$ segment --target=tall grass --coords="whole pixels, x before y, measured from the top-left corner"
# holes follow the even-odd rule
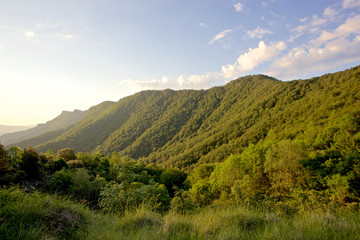
[[[81,205],[56,196],[36,193],[27,194],[15,189],[7,190],[3,188],[0,192],[0,239],[102,239],[167,239],[171,240],[184,239],[343,239],[360,239],[360,212],[347,212],[334,214],[319,212],[309,212],[300,215],[288,216],[278,215],[270,211],[259,208],[255,209],[238,206],[213,206],[200,209],[192,213],[180,214],[171,211],[163,215],[154,212],[145,205],[140,206],[136,209],[126,211],[124,215],[110,215],[88,209]]]
[[[68,200],[59,198],[55,195],[51,196],[38,193],[26,194],[17,189],[2,189],[0,192],[0,239],[77,239],[79,232],[86,229],[86,215],[89,215],[83,206],[75,204]]]

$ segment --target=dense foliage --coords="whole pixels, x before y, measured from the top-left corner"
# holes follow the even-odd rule
[[[22,201],[32,201],[39,194],[54,194],[65,197],[104,214],[114,214],[130,219],[121,229],[126,229],[127,224],[134,228],[134,232],[120,232],[129,236],[138,234],[137,230],[145,226],[149,234],[166,239],[180,238],[223,239],[233,234],[222,229],[230,225],[239,236],[249,231],[255,238],[270,230],[270,238],[286,239],[290,235],[279,236],[274,229],[283,228],[269,219],[286,216],[305,216],[311,212],[318,212],[324,222],[327,217],[321,213],[334,214],[360,213],[360,66],[349,70],[308,80],[283,83],[265,76],[250,76],[236,80],[223,87],[218,87],[203,91],[145,91],[123,99],[116,103],[107,102],[90,109],[82,121],[66,130],[56,138],[35,148],[11,146],[7,149],[0,144],[0,201],[15,216],[21,216],[14,206]],[[64,239],[69,234],[77,237],[89,222],[84,221],[84,211],[79,215],[66,208],[54,208],[54,214],[60,216],[60,222],[68,227],[54,235]],[[272,217],[263,214],[246,218],[237,214],[217,219],[205,215],[213,208],[225,205],[232,210],[248,208],[262,209]],[[308,235],[308,239],[319,238],[325,235],[336,238],[346,235],[350,231],[356,232],[360,227],[351,220],[351,227],[341,227],[342,233],[331,232],[312,235]],[[4,230],[15,218],[0,210],[0,233],[18,237],[17,233]],[[219,230],[204,229],[203,225],[196,223],[196,218],[210,218]],[[36,213],[35,227],[39,227],[52,214],[45,211],[41,217]],[[76,221],[73,225],[61,222],[62,214],[70,214]],[[52,230],[52,226],[44,224],[43,228],[48,232]],[[80,232],[74,231],[74,226],[79,226]],[[50,136],[41,135],[37,140]],[[80,149],[88,149],[83,152],[74,151]],[[32,193],[26,194],[15,188]],[[173,216],[183,220],[174,221]],[[162,227],[155,230],[154,225]]]
[[[73,148],[77,152],[100,152],[104,154],[110,154],[115,151],[122,155],[141,160],[145,162],[190,169],[198,164],[219,162],[223,161],[232,154],[239,154],[251,144],[256,144],[264,139],[273,141],[290,140],[301,140],[312,146],[320,133],[334,124],[335,119],[347,114],[356,115],[360,110],[359,100],[360,96],[360,67],[356,67],[349,70],[310,79],[284,82],[262,75],[248,76],[237,79],[224,86],[212,88],[208,90],[189,90],[173,91],[168,89],[161,91],[144,91],[122,99],[116,103],[106,102],[89,109],[83,119],[73,126],[57,133],[48,133],[31,140],[17,144],[21,147],[35,146],[38,151],[46,151],[50,149],[57,151],[64,148]]]
[[[56,154],[51,151],[39,154],[34,148],[26,148],[12,147],[7,150],[1,146],[0,159],[1,182],[6,185],[19,185],[27,187],[35,187],[42,191],[67,195],[87,203],[94,208],[100,208],[108,212],[124,213],[128,208],[133,209],[145,203],[161,213],[168,210],[191,211],[198,207],[224,202],[245,205],[259,205],[271,208],[280,213],[289,214],[315,209],[330,211],[345,208],[357,210],[360,206],[360,112],[346,114],[332,119],[332,123],[311,138],[299,139],[276,140],[273,132],[256,144],[251,144],[239,154],[232,154],[225,161],[215,164],[197,164],[192,172],[170,167],[160,167],[133,160],[115,152],[109,155],[103,155],[99,153],[76,153],[70,148],[61,149]]]

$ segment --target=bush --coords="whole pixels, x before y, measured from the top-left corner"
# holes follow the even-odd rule
[[[151,208],[158,211],[162,211],[167,210],[170,204],[170,198],[165,186],[162,184],[151,182],[151,184],[147,185],[138,182],[134,182],[128,185],[123,183],[119,184],[115,182],[111,182],[101,191],[100,196],[99,206],[107,212],[123,213],[127,210],[135,209],[142,204],[147,204]]]
[[[171,204],[171,210],[183,214],[187,212],[192,212],[197,206],[197,205],[191,196],[191,194],[187,191],[186,191],[179,189],[178,188],[173,199],[172,197]]]
[[[72,192],[74,183],[72,177],[72,171],[64,169],[58,171],[54,174],[53,175],[49,182],[49,187],[52,192],[58,192],[60,191],[62,193],[70,193]]]

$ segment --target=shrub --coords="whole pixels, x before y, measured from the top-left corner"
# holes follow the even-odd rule
[[[74,183],[72,177],[72,171],[64,169],[63,169],[59,171],[58,171],[54,174],[53,175],[49,182],[49,187],[51,191],[56,192],[61,191],[59,192],[66,193],[70,193],[72,192]]]
[[[197,205],[191,196],[191,194],[187,191],[179,189],[178,188],[173,199],[172,197],[171,204],[171,210],[175,211],[176,212],[184,214],[184,213],[193,211],[197,206]]]
[[[147,185],[138,182],[134,182],[128,185],[123,183],[119,184],[115,182],[111,182],[101,191],[100,196],[99,206],[107,212],[123,213],[127,210],[136,208],[140,205],[144,203],[155,210],[163,211],[169,208],[170,202],[170,198],[165,186],[162,184],[151,182],[151,184]]]

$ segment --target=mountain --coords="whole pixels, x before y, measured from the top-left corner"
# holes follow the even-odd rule
[[[12,133],[22,131],[35,127],[37,125],[23,126],[14,126],[4,125],[0,125],[0,136],[8,133]]]
[[[1,139],[2,144],[7,145],[22,141],[26,139],[32,138],[47,132],[55,131],[63,129],[72,125],[82,119],[86,112],[86,111],[75,110],[72,112],[68,111],[64,111],[58,116],[54,119],[43,124],[39,124],[35,127],[26,130],[13,133],[3,134],[5,135],[0,136],[0,141]]]
[[[106,153],[116,151],[124,155],[150,163],[154,162],[169,166],[185,167],[196,163],[215,162],[222,161],[232,154],[239,153],[250,144],[266,140],[298,139],[313,144],[321,132],[343,116],[351,115],[360,122],[360,66],[351,69],[306,80],[297,80],[285,82],[263,75],[257,75],[242,77],[230,82],[224,86],[216,87],[206,90],[186,90],[174,91],[169,89],[158,91],[144,91],[122,99],[115,103],[103,103],[88,110],[85,117],[69,128],[56,132],[50,132],[33,139],[17,144],[23,147],[30,145],[36,146],[37,150],[45,152],[49,149],[55,151],[68,147],[73,148],[78,152],[84,152],[88,151]]]

